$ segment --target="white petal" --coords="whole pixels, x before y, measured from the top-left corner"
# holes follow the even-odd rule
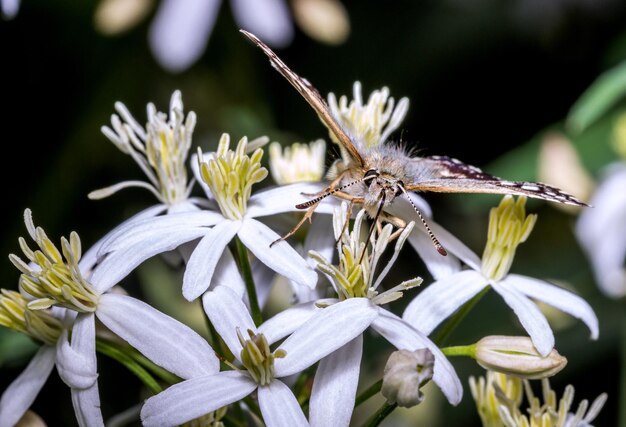
[[[94,427],[105,426],[101,412],[98,385],[96,381],[91,387],[84,389],[71,389],[71,394],[72,402],[79,427]]]
[[[283,383],[279,380],[275,379],[268,385],[259,387],[258,392],[258,399],[259,405],[265,424],[269,427],[289,427],[308,426],[309,424],[299,404],[292,391]]]
[[[310,302],[297,305],[286,309],[278,313],[258,327],[258,331],[264,334],[270,344],[280,340],[290,334],[310,319],[315,314],[323,309],[317,307],[313,302]]]
[[[247,308],[240,297],[232,289],[221,286],[215,288],[211,291],[205,293],[202,298],[204,309],[211,322],[218,333],[238,360],[242,347],[237,335],[237,327],[245,338],[248,336],[247,331],[250,330],[255,334],[257,330]]]
[[[271,215],[278,213],[295,211],[297,212],[304,211],[295,207],[297,204],[304,203],[311,200],[312,196],[305,196],[301,193],[315,194],[325,189],[326,185],[322,183],[299,183],[276,187],[253,194],[249,200],[248,207],[246,214],[247,217],[261,217]],[[321,213],[332,214],[334,208],[337,204],[336,199],[327,196],[327,200],[320,203],[316,209],[316,213]]]
[[[443,278],[425,287],[407,306],[402,316],[404,320],[427,336],[442,322],[488,285],[487,281],[481,274],[471,270],[465,270]]]
[[[388,208],[385,209],[387,212],[408,222],[415,221],[417,226],[421,222],[414,208],[404,196],[400,197],[396,197]],[[425,218],[432,218],[432,209],[424,199],[415,193],[409,192],[411,193],[407,193],[413,203]]]
[[[52,369],[55,363],[55,348],[50,346],[44,345],[38,351],[24,370],[7,388],[3,393],[0,399],[0,427],[13,427],[30,407],[49,376]]]
[[[77,315],[74,325],[73,324],[71,346],[67,339],[67,330],[63,332],[57,343],[57,369],[60,376],[67,385],[73,388],[85,389],[91,387],[96,381],[98,376],[95,346],[95,316],[91,313]]]
[[[592,339],[597,339],[599,334],[598,320],[591,306],[583,299],[573,293],[544,281],[514,274],[510,274],[505,279],[500,282],[503,286],[510,286],[529,297],[543,302],[569,314],[581,320],[586,324],[590,331]]]
[[[111,293],[101,295],[99,307],[96,313],[101,322],[149,359],[156,364],[184,379],[202,375],[212,374],[219,371],[219,361],[210,345],[199,335],[186,325],[164,314],[145,303],[129,296]]]
[[[238,235],[242,242],[259,260],[278,273],[302,285],[314,288],[317,282],[317,275],[303,258],[285,241],[281,241],[270,247],[270,244],[281,237],[268,227],[256,220],[251,218],[244,219]]]
[[[236,371],[227,371],[212,375],[193,378],[174,385],[159,394],[148,399],[141,410],[141,418],[144,426],[153,426],[157,427],[179,425],[199,417],[229,404],[237,401],[250,394],[258,385],[248,377]]]
[[[183,279],[183,296],[189,301],[193,301],[201,295],[209,288],[214,271],[218,261],[221,257],[226,247],[240,228],[241,224],[239,221],[225,220],[207,231],[196,247],[187,263]]]
[[[102,244],[101,249],[98,255],[102,256],[109,252],[120,250],[136,244],[147,239],[156,232],[162,232],[166,234],[182,230],[206,227],[210,227],[224,220],[224,218],[220,213],[209,211],[194,211],[192,212],[174,213],[151,218],[145,218],[120,225],[107,235],[108,236]]]
[[[101,247],[113,234],[117,233],[118,228],[123,227],[132,227],[133,224],[139,221],[157,216],[166,210],[166,206],[163,204],[159,204],[141,211],[123,222],[104,236],[85,252],[83,254],[78,265],[81,272],[90,271],[94,266],[98,260]]]
[[[216,18],[220,3],[220,0],[164,0],[161,4],[149,30],[149,42],[154,55],[161,65],[166,69],[173,72],[179,72],[184,70],[194,63],[203,53],[205,49]]]
[[[458,272],[461,268],[460,261],[453,255],[449,251],[447,256],[442,256],[436,249],[431,240],[426,234],[419,230],[414,230],[420,228],[424,228],[418,223],[410,234],[408,238],[409,243],[415,250],[433,277],[437,280]]]
[[[277,378],[300,372],[357,337],[366,329],[378,315],[377,307],[367,298],[351,298],[325,308],[319,312],[287,338],[279,347],[288,354],[285,358],[275,360],[275,372]]]
[[[545,317],[534,303],[523,294],[515,289],[499,283],[493,282],[491,284],[493,288],[505,301],[517,316],[520,322],[530,337],[538,352],[544,357],[548,355],[554,346],[554,335]]]
[[[255,286],[259,307],[265,307],[273,288],[274,282],[277,276],[276,272],[260,261],[255,256],[250,261],[251,265],[252,275]],[[249,307],[248,295],[245,295],[244,301],[246,301]]]
[[[431,351],[435,359],[433,380],[439,387],[448,400],[452,405],[456,405],[461,401],[463,392],[462,385],[452,365],[441,351],[435,344],[419,331],[395,315],[381,308],[379,317],[372,323],[372,327],[398,349],[417,350],[417,349],[426,348]]]
[[[8,20],[13,19],[17,14],[19,10],[21,0],[0,0],[0,10],[3,19]]]
[[[363,346],[363,337],[361,335],[321,360],[316,371],[309,406],[309,416],[310,424],[315,427],[334,426],[340,427],[349,425],[354,406],[359,377]]]
[[[230,250],[226,247],[217,265],[211,281],[211,287],[224,286],[229,287],[240,296],[243,297],[245,290],[245,284]]]
[[[205,228],[192,228],[181,230],[168,230],[166,233],[161,230],[153,230],[153,234],[145,237],[142,241],[118,251],[108,254],[100,264],[95,268],[90,280],[99,292],[103,293],[118,283],[139,265],[149,258],[158,254],[172,250],[185,243],[205,235],[209,229]]]
[[[429,225],[432,231],[447,251],[457,257],[468,266],[472,269],[480,271],[481,265],[481,259],[470,249],[458,239],[444,228],[437,223],[430,221]]]
[[[289,44],[293,38],[293,27],[290,14],[286,4],[283,0],[231,0],[231,8],[236,20],[240,27],[255,34],[262,40],[269,45],[276,47],[283,47]]]
[[[607,295],[614,298],[619,298],[626,295],[626,270],[624,266],[624,260],[626,256],[626,222],[624,218],[626,210],[626,194],[623,190],[626,186],[626,164],[616,163],[606,169],[602,180],[591,200],[592,208],[584,209],[579,217],[576,227],[576,234],[591,261],[596,279],[601,290]],[[610,229],[610,233],[605,232]]]

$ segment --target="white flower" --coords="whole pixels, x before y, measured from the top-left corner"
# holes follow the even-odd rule
[[[300,255],[286,242],[279,242],[270,247],[280,236],[255,218],[288,211],[296,211],[295,205],[309,200],[300,193],[317,193],[323,186],[316,184],[297,184],[275,188],[251,195],[251,185],[265,177],[267,171],[259,165],[263,150],[258,149],[250,156],[246,155],[248,141],[245,137],[240,140],[235,151],[229,149],[230,137],[225,133],[220,140],[217,152],[209,154],[206,161],[200,156],[200,174],[204,183],[203,188],[210,187],[208,193],[216,205],[217,211],[182,212],[135,222],[126,227],[119,227],[109,240],[102,245],[101,254],[109,253],[100,268],[105,269],[108,264],[115,266],[115,271],[107,274],[108,280],[116,281],[125,276],[144,260],[159,253],[170,250],[195,239],[200,239],[188,260],[183,280],[183,294],[189,301],[197,298],[209,288],[214,271],[229,242],[237,236],[257,259],[276,272],[300,284],[313,288],[317,281],[317,275]],[[331,207],[325,203],[321,203],[318,210],[329,212]],[[116,268],[124,259],[124,270]]]
[[[182,72],[197,61],[204,51],[218,14],[221,0],[163,0],[150,27],[149,38],[150,46],[158,62],[166,69],[172,72]],[[271,45],[278,47],[286,46],[293,37],[293,28],[288,8],[283,0],[231,0],[230,7],[239,26],[257,35]]]
[[[25,211],[25,224],[30,236],[39,248],[32,251],[24,239],[20,237],[20,245],[30,265],[14,255],[10,256],[11,261],[21,271],[20,288],[34,298],[25,305],[29,310],[43,310],[56,307],[66,307],[66,327],[71,329],[71,341],[65,328],[61,331],[56,343],[56,357],[53,349],[44,347],[22,377],[18,378],[15,388],[20,390],[20,394],[3,395],[2,407],[12,411],[26,410],[43,384],[39,375],[49,374],[55,360],[59,374],[66,384],[71,387],[73,403],[79,426],[94,426],[103,425],[98,392],[95,344],[95,321],[96,317],[108,328],[156,364],[182,378],[188,378],[198,374],[216,372],[219,368],[219,363],[214,353],[205,340],[187,326],[154,309],[144,302],[128,296],[107,291],[116,283],[104,279],[107,273],[115,270],[111,264],[105,272],[97,267],[91,272],[93,257],[86,258],[86,266],[82,264],[80,239],[76,233],[72,233],[69,240],[61,238],[62,250],[58,250],[46,235],[43,229],[34,225],[30,211]]]
[[[526,240],[534,224],[534,216],[526,217],[524,208],[525,198],[521,197],[514,203],[512,196],[505,196],[498,208],[491,209],[488,243],[481,263],[476,255],[458,241],[452,246],[446,246],[459,256],[471,268],[444,276],[427,287],[407,306],[402,318],[428,336],[439,324],[487,286],[497,292],[513,310],[541,355],[546,356],[554,346],[554,335],[546,319],[532,299],[543,302],[582,320],[590,330],[592,339],[598,338],[598,320],[592,309],[586,301],[574,294],[545,281],[519,275],[508,273],[518,244]]]
[[[325,322],[335,326],[333,334],[353,334],[355,338],[320,361],[315,377],[310,404],[310,423],[319,426],[333,425],[348,426],[354,406],[363,349],[363,333],[369,326],[399,349],[415,350],[425,348],[431,352],[435,359],[433,379],[452,404],[460,403],[462,393],[462,386],[452,366],[437,346],[423,334],[380,305],[400,298],[403,291],[419,285],[421,278],[409,280],[381,293],[376,290],[390,269],[413,226],[412,222],[397,239],[392,257],[379,275],[374,274],[381,256],[390,241],[392,225],[386,225],[378,237],[371,236],[372,253],[360,238],[365,211],[360,211],[355,220],[353,231],[349,233],[344,224],[347,206],[344,202],[341,212],[336,212],[333,218],[335,237],[340,240],[339,247],[340,264],[336,267],[322,256],[311,251],[310,255],[317,261],[319,269],[326,274],[338,294],[338,298],[300,304],[281,312],[265,323],[282,325],[282,336],[286,336],[303,325],[318,321],[317,315],[325,316]],[[375,315],[364,320],[353,316],[353,323],[339,328],[347,309],[358,307],[375,307]],[[325,310],[333,309],[332,313]]]
[[[357,331],[376,316],[376,309],[370,304],[349,303],[342,307],[330,307],[322,310],[318,309],[319,313],[280,344],[278,350],[272,351],[269,346],[286,336],[285,330],[289,328],[284,316],[276,322],[271,319],[257,328],[254,324],[240,297],[229,288],[220,286],[203,295],[203,306],[213,325],[235,357],[240,369],[196,376],[173,386],[146,401],[141,413],[142,422],[147,426],[179,425],[243,398],[256,390],[260,409],[266,425],[291,427],[309,425],[292,391],[279,379],[299,373],[333,351],[356,337]],[[326,411],[328,408],[311,408],[311,417],[315,418],[315,411]]]
[[[17,14],[19,10],[20,4],[20,0],[0,0],[0,11],[3,18],[9,20],[14,18]]]
[[[172,212],[198,210],[197,206],[202,201],[189,197],[195,180],[188,182],[186,169],[188,153],[191,147],[192,136],[196,121],[196,114],[190,111],[185,119],[181,94],[178,90],[171,95],[169,116],[156,110],[155,104],[149,103],[147,107],[148,122],[144,129],[134,118],[123,103],[117,102],[115,107],[120,116],[113,114],[111,118],[111,128],[104,125],[101,129],[103,133],[118,149],[132,158],[146,175],[149,181],[126,181],[89,193],[90,199],[99,199],[107,197],[124,188],[139,187],[149,189],[161,203],[153,208],[155,215],[165,211]]]
[[[590,201],[592,208],[586,209],[580,214],[576,227],[576,235],[591,262],[597,283],[602,291],[607,295],[614,298],[619,298],[626,295],[626,270],[623,265],[626,257],[626,190],[626,162],[612,164],[604,170],[603,176]]]
[[[597,416],[607,400],[607,393],[601,393],[590,405],[587,400],[583,400],[579,405],[575,413],[571,412],[575,388],[571,385],[566,386],[563,397],[559,399],[555,391],[551,389],[548,379],[542,379],[541,383],[542,387],[543,403],[539,397],[535,395],[528,380],[488,371],[486,377],[470,378],[470,386],[480,416],[484,426],[493,427],[541,426],[550,427],[591,427],[591,423]],[[520,409],[524,390],[530,407]]]

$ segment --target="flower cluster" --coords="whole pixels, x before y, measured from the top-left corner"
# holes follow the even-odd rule
[[[525,198],[506,197],[491,212],[486,246],[482,259],[439,225],[430,221],[431,228],[451,254],[445,258],[433,251],[428,235],[412,221],[416,206],[429,217],[431,208],[417,195],[395,200],[388,213],[404,219],[404,227],[369,220],[365,210],[354,211],[357,203],[341,203],[327,196],[305,217],[312,220],[304,235],[290,237],[296,209],[323,193],[325,143],[296,144],[282,151],[277,143],[270,145],[270,168],[277,185],[259,190],[271,172],[263,165],[264,146],[270,139],[241,137],[235,145],[228,134],[222,134],[214,151],[188,155],[193,148],[194,112],[184,113],[181,92],[175,91],[167,115],[148,104],[148,123],[142,127],[122,103],[116,103],[110,126],[101,128],[105,136],[135,161],[147,177],[147,182],[127,181],[90,193],[92,199],[106,197],[126,187],[146,187],[159,202],[123,222],[83,253],[80,236],[74,231],[57,246],[26,209],[23,222],[34,245],[21,237],[18,244],[24,256],[9,255],[20,274],[19,292],[2,289],[0,296],[0,324],[29,336],[42,346],[21,375],[5,390],[0,401],[0,427],[15,425],[30,407],[54,367],[70,390],[79,426],[104,426],[98,383],[97,351],[119,360],[141,379],[151,396],[141,403],[140,417],[143,425],[221,425],[222,420],[235,419],[235,426],[260,417],[267,426],[349,426],[357,406],[378,390],[387,400],[384,413],[398,406],[414,406],[429,397],[424,385],[432,381],[453,406],[463,399],[463,386],[449,358],[466,355],[487,369],[530,379],[552,377],[564,367],[567,360],[556,351],[554,333],[535,301],[541,301],[583,321],[594,340],[598,335],[598,321],[590,305],[573,293],[542,280],[510,273],[517,246],[529,238],[538,216],[525,214]],[[180,291],[188,302],[200,301],[210,327],[210,340],[140,299],[125,294],[124,279],[147,259],[176,250],[185,264]],[[442,347],[442,339],[428,337],[438,326],[454,327],[464,309],[492,288],[517,315],[529,337],[488,337],[468,346]],[[330,107],[345,127],[369,147],[384,143],[406,114],[408,99],[394,104],[387,88],[375,92],[363,103],[360,84],[354,83],[354,99],[329,97]],[[488,373],[488,380],[470,381],[484,425],[523,425],[523,417],[547,419],[547,412],[557,426],[570,417],[571,391],[554,419],[554,406],[539,406],[524,382],[531,404],[530,416],[520,411],[521,380]],[[360,396],[361,361],[370,350],[363,344],[366,330],[395,347],[380,381]],[[415,248],[435,280],[431,284],[416,276],[392,285],[388,283],[406,242]],[[268,308],[268,295],[282,277],[289,305],[278,310]],[[603,403],[600,399],[587,414],[580,410],[572,417],[579,422],[591,422]],[[403,314],[394,313],[396,301],[409,298]]]

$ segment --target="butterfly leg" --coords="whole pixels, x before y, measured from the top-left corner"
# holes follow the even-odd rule
[[[279,242],[285,240],[295,234],[300,227],[304,224],[306,220],[310,220],[311,217],[317,206],[317,202],[308,208],[305,214],[299,222],[287,233],[283,236],[277,239],[270,244],[270,247]]]

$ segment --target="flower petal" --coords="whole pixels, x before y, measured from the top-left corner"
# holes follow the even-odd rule
[[[150,46],[155,57],[162,67],[172,72],[180,72],[192,65],[204,52],[219,9],[220,1],[216,0],[166,0],[161,3],[149,31],[149,38]]]
[[[72,330],[71,346],[67,338],[67,331],[64,330],[57,343],[57,353],[56,357],[58,373],[64,382],[69,386],[73,388],[85,389],[91,387],[96,381],[98,377],[95,344],[95,316],[91,313],[84,313],[78,315],[75,320]]]
[[[465,270],[445,277],[427,286],[408,304],[402,316],[404,320],[427,336],[444,320],[461,307],[487,285],[487,280],[479,273],[472,270]]]
[[[71,394],[72,402],[79,427],[95,427],[104,426],[103,417],[101,411],[101,407],[99,395],[98,383],[96,382],[91,386],[84,389],[79,389],[71,388]]]
[[[302,285],[314,288],[317,282],[317,275],[303,258],[285,241],[281,241],[270,247],[271,243],[280,238],[280,236],[259,221],[251,218],[244,219],[238,235],[242,242],[259,260],[278,273]]]
[[[202,298],[204,309],[211,322],[218,333],[238,360],[242,347],[237,334],[238,327],[242,335],[247,336],[247,331],[250,330],[256,333],[257,329],[247,309],[240,296],[228,287],[221,286],[215,288],[211,291],[205,293]]]
[[[590,330],[592,339],[597,339],[599,334],[598,320],[591,306],[583,299],[573,293],[544,281],[519,275],[509,274],[505,279],[500,282],[503,286],[509,286],[514,288],[528,297],[541,301],[573,316],[583,321]]]
[[[122,227],[132,229],[133,224],[139,221],[157,216],[166,210],[166,206],[163,204],[159,204],[148,208],[134,215],[130,218],[126,220],[119,225],[104,236],[85,252],[83,254],[78,265],[81,272],[89,271],[94,267],[98,260],[101,247],[109,238],[112,235],[117,232],[117,229]]]
[[[50,346],[44,345],[38,351],[24,370],[6,389],[3,393],[0,399],[0,427],[13,427],[30,407],[49,376],[55,364],[55,348]]]
[[[236,371],[227,371],[211,375],[192,378],[174,385],[159,394],[148,399],[141,410],[141,419],[144,426],[160,426],[180,425],[239,400],[253,392],[258,385],[251,378]]]
[[[275,371],[276,377],[284,377],[304,370],[322,358],[333,352],[358,336],[366,329],[378,315],[377,307],[367,298],[351,298],[325,308],[312,317],[283,342],[279,347],[288,354],[285,358],[275,360]]]
[[[283,0],[231,0],[231,8],[236,20],[240,27],[253,33],[269,45],[276,47],[283,47],[288,45],[293,38],[294,32],[290,14],[286,4]]]
[[[429,225],[432,231],[447,251],[460,259],[464,263],[472,269],[480,271],[481,265],[481,259],[470,249],[458,239],[448,231],[437,223],[430,221]]]
[[[420,211],[425,218],[432,218],[432,210],[424,198],[421,197],[415,193],[411,192],[406,193],[411,200],[412,204],[404,197],[396,197],[386,211],[393,215],[403,219],[408,222],[413,221],[419,222],[419,218],[416,213],[413,204]]]
[[[310,424],[315,427],[331,426],[348,426],[353,412],[357,388],[359,380],[360,366],[363,348],[363,336],[360,335],[342,347],[321,360],[316,371],[309,406],[309,416]]]
[[[245,293],[245,284],[230,250],[226,247],[221,257],[218,262],[211,281],[211,287],[225,286],[230,288],[234,291],[242,298]]]
[[[258,327],[258,331],[264,334],[270,344],[280,340],[290,334],[310,319],[314,315],[322,309],[316,306],[314,302],[310,302],[297,305],[286,309],[278,313]]]
[[[152,235],[147,236],[141,241],[107,255],[99,265],[95,268],[90,280],[99,292],[103,293],[118,283],[139,265],[151,257],[164,252],[169,251],[183,244],[207,234],[208,228],[194,228],[164,231],[154,229]]]
[[[265,424],[272,427],[287,427],[308,426],[309,424],[299,404],[292,391],[280,380],[275,379],[268,385],[259,387],[257,392],[259,405]]]
[[[145,303],[137,299],[124,295],[111,293],[107,293],[101,296],[99,305],[96,314],[102,323],[156,364],[184,379],[202,375],[209,375],[219,371],[219,361],[210,345],[199,335],[186,325],[164,314]]]
[[[512,287],[496,282],[491,283],[493,288],[505,301],[517,316],[520,322],[530,337],[538,352],[544,357],[548,355],[554,346],[554,335],[546,319],[534,302],[533,302],[522,293]]]
[[[424,228],[418,224],[410,234],[408,238],[409,243],[416,251],[430,273],[437,280],[458,272],[461,268],[460,262],[455,256],[450,253],[446,256],[442,256],[435,248],[430,238],[426,234],[419,230],[415,230],[415,228]]]
[[[276,187],[253,194],[249,200],[246,216],[252,218],[266,216],[284,212],[289,212],[294,211],[299,212],[303,210],[294,207],[298,204],[309,201],[312,197],[303,195],[302,193],[314,194],[324,190],[327,186],[322,183],[298,183]],[[320,202],[316,209],[316,213],[321,213],[332,214],[334,207],[338,205],[335,199],[328,197],[326,201]]]
[[[225,249],[241,226],[239,221],[224,220],[207,231],[196,247],[187,263],[183,279],[183,296],[189,301],[193,301],[201,295],[209,288],[215,268]]]
[[[419,331],[395,315],[379,307],[380,314],[376,320],[372,323],[372,327],[393,345],[398,349],[417,350],[417,349],[426,348],[431,351],[435,359],[433,380],[439,387],[448,400],[452,405],[456,405],[461,401],[463,393],[462,385],[453,367],[446,357],[434,343]]]

